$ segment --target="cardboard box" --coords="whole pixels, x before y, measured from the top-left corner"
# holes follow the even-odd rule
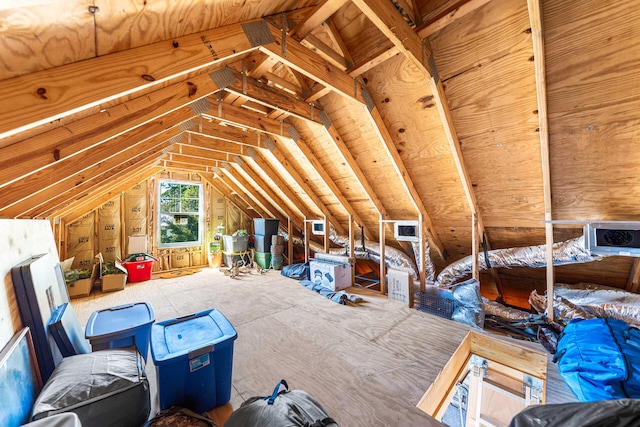
[[[101,253],[95,256],[99,259],[99,273],[102,291],[105,292],[115,291],[124,289],[127,281],[127,269],[122,264],[120,259],[116,257],[114,264],[114,270],[120,272],[116,273],[103,274],[105,273],[105,263]]]
[[[70,298],[75,298],[82,297],[90,295],[95,280],[97,276],[98,267],[95,263],[92,267],[92,274],[90,278],[85,279],[81,279],[67,285],[68,292]],[[63,271],[65,271],[64,267],[67,260],[63,264]]]
[[[103,292],[109,292],[113,291],[124,290],[127,280],[127,274],[123,273],[121,274],[111,274],[102,276],[101,281],[101,288]]]
[[[311,260],[309,264],[310,274],[310,279],[312,282],[320,284],[334,291],[338,291],[352,286],[352,267],[350,263],[340,263],[328,261]]]

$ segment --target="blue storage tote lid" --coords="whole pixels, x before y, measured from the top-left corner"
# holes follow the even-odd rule
[[[159,365],[165,362],[173,362],[185,355],[190,358],[189,354],[198,350],[197,354],[203,354],[202,350],[209,352],[214,351],[217,345],[227,345],[229,341],[235,340],[237,336],[235,329],[222,313],[215,309],[211,309],[190,315],[156,323],[152,326],[151,341],[152,356],[155,364]]]
[[[93,312],[89,319],[85,329],[85,337],[89,339],[94,339],[103,336],[109,336],[115,332],[120,333],[139,328],[154,321],[154,312],[152,306],[146,302],[141,302],[122,305],[109,308]]]

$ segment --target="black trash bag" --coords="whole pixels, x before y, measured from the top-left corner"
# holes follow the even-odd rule
[[[249,426],[272,427],[291,427],[295,426],[306,427],[339,427],[337,423],[329,416],[317,401],[304,391],[300,390],[288,390],[287,381],[283,380],[275,387],[273,395],[253,397],[247,400],[237,409],[233,412],[225,423],[224,427],[245,427]]]
[[[307,280],[310,278],[309,271],[309,263],[301,263],[297,264],[287,265],[282,268],[281,275],[298,280]]]
[[[515,416],[508,427],[630,427],[640,426],[640,399],[617,399],[594,402],[586,402],[532,406],[526,408]]]

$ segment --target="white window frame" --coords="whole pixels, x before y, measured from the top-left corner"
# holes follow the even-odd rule
[[[203,189],[203,185],[199,182],[164,179],[158,181],[157,204],[158,208],[157,223],[157,240],[158,248],[172,248],[183,247],[200,246],[202,241],[204,222],[203,208],[204,204]],[[198,215],[198,237],[196,241],[183,242],[163,243],[161,242],[162,236],[162,222],[161,218],[163,214],[162,209],[162,186],[167,183],[193,186],[197,186],[199,190],[198,193],[198,213],[184,213],[187,215]]]

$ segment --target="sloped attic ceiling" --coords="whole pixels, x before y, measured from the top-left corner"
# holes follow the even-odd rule
[[[410,219],[422,214],[437,271],[471,252],[473,213],[490,249],[544,244],[546,216],[560,221],[638,220],[640,183],[640,1],[605,2],[592,0],[334,0],[242,1],[225,0],[141,1],[119,0],[39,0],[15,2],[0,0],[0,216],[72,219],[164,168],[196,172],[226,195],[235,192],[259,215],[293,219],[328,217],[338,231],[347,232],[350,215],[372,241],[378,239],[380,214],[389,219]],[[636,290],[640,268],[631,258],[612,257],[596,263],[556,268],[557,282],[596,282]],[[544,286],[544,270],[505,270],[483,277],[483,283],[497,283],[505,292]],[[582,234],[580,225],[556,225],[553,238],[560,241]]]

